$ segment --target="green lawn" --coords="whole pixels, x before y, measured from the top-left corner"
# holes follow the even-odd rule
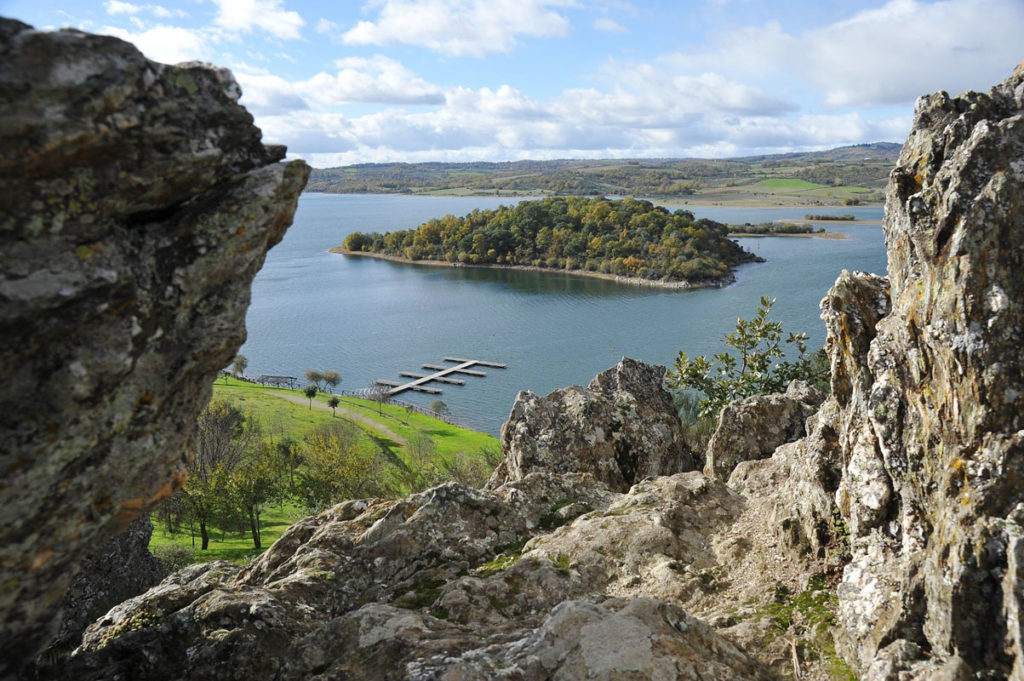
[[[395,465],[412,467],[416,465],[405,453],[406,447],[375,426],[383,427],[408,442],[420,435],[428,436],[436,445],[436,453],[442,460],[449,461],[457,453],[480,458],[484,450],[497,451],[499,442],[490,435],[462,428],[397,405],[383,404],[341,395],[339,408],[354,412],[371,422],[352,420],[365,434],[367,444],[377,445]],[[214,400],[225,400],[255,416],[259,421],[265,437],[278,441],[286,438],[298,441],[318,426],[347,418],[340,410],[335,417],[328,409],[308,408],[308,401],[301,390],[265,387],[229,378],[219,378],[214,385]],[[218,529],[212,531],[209,551],[201,551],[199,537],[195,538],[194,561],[225,560],[245,562],[258,553],[253,547],[249,533],[223,533]],[[267,508],[262,517],[262,544],[265,549],[278,538],[288,526],[306,515],[304,509],[292,502]],[[155,530],[149,548],[158,551],[163,547],[178,546],[192,549],[193,539],[187,527],[171,536],[154,515]],[[297,404],[283,398],[279,395],[300,396],[304,404]],[[325,405],[330,396],[319,394],[314,400]],[[390,479],[391,484],[405,493],[402,483]],[[388,467],[389,475],[393,473],[395,467]]]
[[[225,533],[218,529],[211,530],[209,550],[202,552],[198,526],[195,530],[194,547],[192,535],[187,527],[182,528],[175,534],[169,534],[166,527],[153,516],[154,529],[149,546],[150,552],[159,553],[162,548],[170,546],[180,546],[192,549],[193,562],[205,562],[217,560],[226,560],[238,563],[247,563],[250,558],[262,552],[255,549],[248,529],[243,533]],[[280,537],[288,526],[308,515],[303,509],[293,504],[268,506],[261,518],[261,542],[264,550]]]

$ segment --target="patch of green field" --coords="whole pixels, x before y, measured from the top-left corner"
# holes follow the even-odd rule
[[[192,562],[207,562],[217,560],[224,560],[245,564],[254,556],[258,555],[280,537],[289,526],[307,515],[300,506],[290,503],[274,505],[265,509],[261,517],[261,536],[262,550],[255,550],[248,527],[238,532],[224,532],[219,529],[211,529],[209,549],[202,552],[198,526],[194,531],[194,538],[188,527],[179,527],[175,534],[168,533],[166,526],[153,517],[154,530],[149,545],[149,551],[159,554],[163,548],[174,546],[182,547],[192,550]]]
[[[766,187],[784,189],[813,189],[826,188],[826,185],[818,184],[798,179],[788,178],[772,178],[759,181],[758,185]]]
[[[387,430],[408,442],[420,436],[428,436],[436,446],[436,456],[447,463],[458,453],[482,459],[484,450],[496,451],[499,447],[497,439],[490,435],[462,428],[397,405],[383,404],[353,397],[341,396],[337,417],[328,409],[308,406],[308,400],[301,390],[274,388],[223,377],[215,382],[213,400],[225,400],[252,415],[260,423],[264,436],[275,441],[286,439],[299,441],[316,427],[343,419],[351,421],[365,433],[366,445],[379,447],[393,465],[385,469],[388,486],[404,494],[410,491],[406,482],[396,475],[396,468],[418,470],[415,457],[407,456],[405,446],[388,435]],[[172,534],[153,516],[155,529],[149,550],[158,552],[169,546],[184,547],[192,551],[192,561],[228,560],[243,564],[262,551],[254,550],[248,528],[235,532],[223,532],[219,529],[212,530],[209,550],[201,551],[197,526],[194,539],[187,526]],[[264,549],[276,541],[288,526],[307,514],[297,503],[288,503],[267,507],[261,519],[261,536]],[[313,401],[325,406],[330,395],[319,394]],[[301,398],[302,404],[283,399],[282,395]],[[342,410],[358,414],[362,419],[349,419]]]

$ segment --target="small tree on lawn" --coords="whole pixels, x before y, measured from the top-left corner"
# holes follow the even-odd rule
[[[304,389],[304,393],[309,400],[309,410],[311,410],[312,399],[316,397],[318,390],[315,385],[309,385]]]
[[[378,407],[379,415],[382,415],[382,407],[383,403],[390,401],[390,388],[384,385],[373,383],[367,390],[368,398],[378,403]]]
[[[321,371],[313,369],[309,369],[305,372],[304,376],[307,382],[320,390],[320,383],[324,380],[324,376]]]
[[[429,405],[429,409],[436,417],[441,418],[448,416],[450,411],[446,403],[441,400],[434,400]]]
[[[339,372],[333,371],[326,371],[322,373],[322,379],[326,386],[329,387],[332,393],[341,381],[341,376]]]
[[[328,401],[328,405],[332,410],[332,415],[336,417],[336,409],[340,402],[339,398],[336,396],[332,396]]]
[[[237,376],[243,376],[248,364],[248,360],[244,355],[238,354],[234,359],[233,364],[233,368]]]

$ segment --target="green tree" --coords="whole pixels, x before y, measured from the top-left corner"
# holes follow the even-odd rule
[[[324,371],[322,374],[322,380],[330,389],[332,393],[334,390],[341,381],[341,376],[339,372],[335,371]]]
[[[738,319],[735,330],[724,337],[723,342],[730,349],[713,355],[711,361],[702,355],[691,360],[684,351],[680,351],[672,369],[667,374],[666,381],[670,387],[695,389],[705,395],[699,404],[700,416],[715,416],[727,402],[749,396],[783,391],[790,380],[801,379],[820,385],[822,381],[822,352],[807,355],[806,346],[808,336],[804,333],[790,333],[784,337],[781,322],[769,319],[768,315],[775,302],[772,298],[762,297],[754,318],[750,320]],[[797,359],[790,361],[784,360],[787,345],[797,349]]]
[[[239,462],[247,433],[246,420],[242,412],[227,403],[214,402],[198,417],[195,453],[188,465],[189,478],[182,492],[182,501],[190,521],[199,525],[202,551],[208,549],[210,537],[209,530],[226,507],[226,483],[228,474]]]
[[[366,392],[369,399],[378,403],[378,407],[379,415],[382,415],[382,405],[391,400],[390,387],[375,383],[369,386]]]
[[[296,490],[300,499],[309,510],[317,511],[343,500],[378,495],[382,492],[380,482],[383,462],[377,449],[361,446],[360,430],[351,422],[339,421],[317,427],[307,435],[303,444],[303,465],[299,470]]]
[[[248,359],[244,355],[238,354],[233,361],[233,368],[236,374],[240,376],[244,375],[244,373],[248,365]]]
[[[451,413],[446,403],[441,400],[434,400],[429,405],[430,411],[436,416],[440,418],[446,417]]]
[[[332,415],[336,417],[336,409],[340,402],[339,398],[336,396],[332,396],[328,401],[328,405],[332,410]]]
[[[304,375],[307,382],[315,386],[320,390],[320,384],[324,379],[323,373],[321,371],[313,369],[307,369]]]
[[[311,410],[312,399],[315,398],[318,392],[318,388],[314,385],[309,385],[304,389],[304,393],[309,400],[309,410]]]
[[[248,525],[255,550],[261,549],[261,512],[267,504],[280,499],[285,491],[282,482],[281,470],[284,464],[276,448],[268,442],[256,439],[248,442],[242,458],[229,474],[226,483],[226,492],[231,503]]]

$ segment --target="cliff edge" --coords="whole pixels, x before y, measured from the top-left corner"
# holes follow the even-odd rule
[[[210,398],[212,381],[245,339],[244,320],[253,276],[290,223],[309,170],[303,162],[281,163],[285,148],[264,146],[249,114],[237,102],[240,91],[229,71],[195,63],[170,66],[151,62],[126,41],[69,30],[43,33],[17,21],[0,19],[0,338],[0,470],[0,636],[6,653],[0,656],[0,678],[31,657],[56,633],[57,607],[81,556],[173,492],[181,483],[195,418]]]

